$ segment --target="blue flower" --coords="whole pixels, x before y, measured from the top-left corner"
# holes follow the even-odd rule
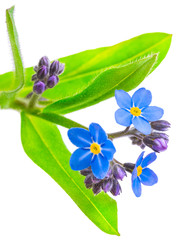
[[[141,196],[141,183],[148,186],[151,186],[158,182],[158,178],[157,175],[150,169],[146,167],[154,161],[155,161],[157,157],[155,153],[151,153],[149,154],[143,159],[144,152],[142,152],[139,157],[132,172],[132,187],[133,191],[137,198]]]
[[[115,118],[117,123],[124,126],[130,126],[132,123],[136,129],[142,133],[146,135],[150,134],[151,132],[151,126],[148,121],[152,122],[158,120],[162,117],[164,112],[162,108],[157,107],[148,105],[151,103],[152,97],[151,93],[150,91],[145,89],[146,88],[140,88],[134,93],[132,97],[126,92],[122,90],[116,90],[115,92],[115,96],[118,106],[119,104],[120,109],[118,109],[115,113]]]
[[[68,132],[68,136],[71,142],[79,148],[71,155],[70,162],[70,166],[72,170],[76,170],[77,171],[82,170],[91,166],[94,176],[99,179],[103,179],[106,175],[109,169],[109,161],[113,160],[113,156],[116,151],[114,146],[111,140],[109,140],[106,133],[100,125],[95,123],[91,123],[89,127],[89,131],[82,128],[71,128]]]

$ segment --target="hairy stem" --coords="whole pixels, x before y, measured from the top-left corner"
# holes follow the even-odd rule
[[[121,131],[113,133],[108,134],[108,138],[113,139],[125,136],[128,132],[130,127],[131,126],[127,127],[124,131]]]
[[[35,107],[36,103],[37,103],[39,98],[40,98],[40,96],[34,93],[32,94],[34,95],[32,95],[28,104],[28,108],[30,108],[30,109]]]

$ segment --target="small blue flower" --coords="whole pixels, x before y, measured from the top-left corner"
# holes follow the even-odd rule
[[[79,148],[71,155],[70,162],[70,166],[72,170],[76,170],[77,171],[85,169],[91,166],[94,176],[99,179],[103,179],[106,175],[109,169],[109,161],[113,160],[113,156],[116,151],[114,146],[111,140],[108,139],[107,135],[100,125],[95,123],[91,123],[89,127],[89,131],[82,128],[73,128],[69,129],[68,134],[68,136],[71,142]]]
[[[146,167],[154,161],[155,161],[157,157],[155,153],[154,152],[149,154],[143,159],[144,152],[142,152],[139,157],[137,161],[133,171],[132,172],[132,187],[133,191],[137,198],[141,196],[141,183],[148,186],[151,186],[158,182],[158,178],[157,175],[150,169]]]
[[[145,89],[146,88],[140,88],[134,93],[132,97],[126,92],[122,90],[116,90],[115,92],[115,96],[118,106],[119,104],[120,109],[118,109],[115,113],[115,118],[117,123],[124,126],[130,126],[132,123],[136,129],[146,135],[150,134],[151,132],[151,127],[148,121],[152,122],[158,120],[162,117],[164,112],[163,109],[155,106],[148,106],[151,102],[152,98],[151,92],[150,91]]]

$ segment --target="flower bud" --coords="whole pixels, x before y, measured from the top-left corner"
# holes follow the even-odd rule
[[[80,174],[84,176],[86,176],[92,173],[92,171],[90,167],[85,169],[84,169],[80,171]]]
[[[39,68],[37,65],[35,67],[34,65],[34,70],[37,74],[37,72]]]
[[[126,175],[126,173],[124,167],[120,166],[119,164],[115,164],[113,168],[113,174],[115,178],[119,180],[123,180],[123,179]]]
[[[54,61],[53,61],[50,66],[50,75],[53,75],[58,74],[59,69],[59,65],[60,65],[58,60]]]
[[[116,179],[113,179],[113,184],[112,188],[110,192],[115,196],[119,195],[121,192],[121,187],[119,183]]]
[[[157,121],[151,122],[151,125],[152,129],[162,131],[166,131],[170,128],[171,124],[167,121],[163,120],[159,120]]]
[[[43,79],[47,76],[48,72],[48,68],[44,65],[40,67],[37,73],[38,80],[39,79]]]
[[[39,82],[35,82],[33,87],[33,91],[37,94],[38,94],[38,95],[43,93],[44,92],[46,87],[45,85],[46,84],[41,81],[37,81]]]
[[[126,171],[132,173],[133,169],[134,171],[135,165],[136,164],[131,163],[124,163],[124,167]]]
[[[44,66],[46,66],[48,68],[50,64],[50,62],[48,58],[48,57],[45,56],[43,57],[39,60],[39,65],[38,63],[39,67]]]
[[[96,195],[101,192],[102,188],[102,182],[96,184],[94,184],[92,189],[94,194]]]
[[[88,175],[87,175],[84,181],[85,185],[87,188],[91,188],[93,186],[92,175],[90,174]]]
[[[31,81],[32,80],[33,81],[37,80],[37,74],[36,74],[32,75]]]
[[[152,149],[157,152],[161,152],[166,150],[168,148],[168,144],[169,138],[168,140],[168,135],[167,135],[163,133],[157,133],[155,132],[145,137],[144,138],[143,140],[144,144]]]
[[[105,193],[109,192],[112,188],[113,184],[113,180],[111,179],[105,179],[102,184],[102,188]]]
[[[57,84],[59,80],[58,76],[54,75],[53,75],[49,77],[47,81],[47,86],[48,88],[52,88]]]
[[[112,177],[112,167],[110,166],[108,171],[106,175],[106,178],[108,178]]]
[[[93,175],[92,178],[94,184],[96,184],[100,182],[102,180],[97,178]]]
[[[57,74],[59,75],[63,73],[65,66],[65,64],[64,63],[60,63],[59,66],[58,73]]]
[[[168,147],[168,141],[162,138],[157,139],[159,138],[155,139],[154,141],[154,144],[152,145],[152,149],[157,152],[161,152],[166,150]]]

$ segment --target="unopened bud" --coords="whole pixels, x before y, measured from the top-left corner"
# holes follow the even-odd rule
[[[36,74],[32,75],[32,76],[31,80],[34,81],[35,81],[39,78],[37,78],[37,74]]]
[[[90,167],[85,169],[84,169],[80,171],[80,174],[84,176],[86,176],[92,173],[92,171]]]
[[[94,194],[96,195],[101,192],[102,188],[102,182],[100,182],[98,183],[93,185],[92,189]]]
[[[124,167],[120,166],[119,164],[115,164],[113,168],[113,174],[116,179],[123,180],[123,179],[126,175],[126,173]]]
[[[106,179],[103,181],[102,188],[105,193],[109,192],[112,188],[113,184],[113,179]]]
[[[41,81],[38,81],[37,83],[36,81],[33,87],[33,91],[37,94],[38,94],[38,95],[43,93],[44,92],[46,87],[45,85],[46,84]]]
[[[37,73],[38,80],[39,79],[43,79],[47,76],[48,72],[48,68],[44,65],[42,66],[41,66]]]
[[[59,69],[59,65],[60,65],[58,60],[54,61],[53,61],[50,66],[50,75],[53,75],[58,74]]]
[[[113,184],[112,188],[110,192],[115,196],[119,195],[121,192],[121,187],[119,183],[116,179],[113,179]]]
[[[53,75],[49,77],[47,81],[47,86],[48,88],[52,88],[57,84],[59,80],[58,76],[54,75]]]
[[[58,73],[57,74],[59,75],[63,73],[64,72],[65,64],[64,63],[60,63],[59,66]]]
[[[144,138],[143,140],[144,144],[152,149],[157,152],[161,152],[166,150],[168,148],[168,144],[169,138],[168,140],[168,135],[167,135],[163,133],[159,133],[155,132],[145,137]]]
[[[132,173],[135,167],[135,164],[131,163],[124,163],[124,167],[126,171]]]
[[[87,188],[91,188],[93,185],[92,177],[91,174],[89,175],[87,175],[84,181],[85,184]]]
[[[46,66],[48,68],[50,64],[50,62],[48,58],[48,57],[45,56],[43,57],[39,60],[39,64],[38,65],[39,67],[44,66]]]
[[[157,121],[151,122],[151,125],[152,129],[162,131],[166,131],[170,128],[171,124],[167,121],[163,120],[159,120]]]

